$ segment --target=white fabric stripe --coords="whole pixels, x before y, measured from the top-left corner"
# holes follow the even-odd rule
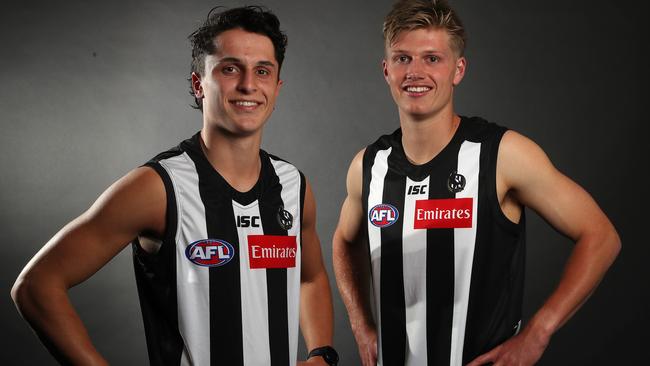
[[[210,361],[210,328],[206,323],[210,317],[209,288],[209,267],[198,266],[186,259],[185,250],[188,245],[196,241],[208,238],[205,217],[205,210],[199,191],[199,179],[193,162],[186,152],[177,156],[159,161],[160,165],[168,172],[174,187],[176,197],[178,217],[176,241],[176,273],[178,316],[179,330],[186,346],[182,354],[181,365],[208,365]]]
[[[260,219],[260,227],[237,227],[239,243],[241,296],[242,312],[243,357],[245,366],[262,366],[271,364],[269,336],[266,269],[250,269],[248,246],[248,235],[260,235],[264,233]],[[237,216],[261,217],[257,200],[245,207],[233,200],[232,202],[236,224]]]
[[[456,194],[456,198],[473,198],[472,217],[472,228],[454,228],[454,257],[455,279],[451,347],[450,366],[461,366],[462,361],[469,295],[477,226],[477,214],[481,144],[464,141],[459,151],[457,173],[465,176],[466,182],[464,189]]]
[[[426,274],[427,229],[414,229],[415,204],[417,200],[428,200],[429,184],[429,176],[418,183],[406,177],[406,185],[403,215],[403,226],[402,230],[403,246],[402,252],[405,304],[406,335],[407,336],[405,366],[418,366],[427,364],[426,290]],[[419,194],[407,194],[412,186],[418,187]],[[425,187],[423,193],[421,187]]]
[[[301,215],[300,199],[301,181],[299,171],[292,165],[283,161],[279,160],[270,159],[277,175],[282,186],[281,197],[284,204],[284,208],[293,215],[293,225],[288,231],[288,236],[296,236],[297,243],[301,243],[300,219]],[[287,292],[289,349],[289,358],[291,366],[295,366],[298,358],[299,311],[300,297],[300,284],[301,260],[296,260],[296,267],[292,268],[287,268]],[[296,258],[301,258],[301,249],[300,244],[297,247],[297,253]]]
[[[372,266],[373,287],[375,298],[376,309],[375,309],[378,339],[378,355],[377,366],[383,365],[381,334],[381,324],[380,283],[381,253],[381,233],[380,228],[373,225],[368,221],[368,234],[370,254]],[[375,205],[382,203],[383,198],[384,180],[388,170],[388,157],[392,151],[392,147],[385,150],[381,150],[377,152],[371,170],[371,178],[368,199],[368,211],[372,209]],[[366,221],[368,219],[368,212],[364,212]]]

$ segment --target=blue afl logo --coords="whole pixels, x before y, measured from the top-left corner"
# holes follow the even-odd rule
[[[378,204],[372,208],[369,212],[369,220],[374,226],[379,227],[386,227],[394,224],[397,220],[399,216],[398,210],[393,206],[389,204]]]
[[[212,267],[222,266],[231,261],[235,254],[234,248],[232,245],[225,241],[217,239],[203,239],[192,243],[186,248],[185,253],[186,257],[193,263],[201,266]]]

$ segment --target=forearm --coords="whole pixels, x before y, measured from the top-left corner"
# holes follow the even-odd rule
[[[324,270],[309,281],[303,281],[301,284],[301,305],[300,318],[301,328],[307,349],[311,350],[317,347],[328,345],[332,345],[333,335],[333,313],[330,289],[326,273]]]
[[[573,314],[577,311],[593,292],[620,251],[620,241],[616,232],[613,228],[604,228],[600,234],[585,235],[577,241],[574,249],[568,261],[561,279],[556,289],[532,318],[528,326],[533,332],[547,339],[569,320]]]
[[[368,266],[367,253],[360,243],[349,243],[335,233],[333,240],[333,264],[338,287],[340,293],[347,310],[352,329],[356,336],[359,331],[364,332],[375,327],[370,306],[369,297],[369,282],[370,270]]]
[[[45,282],[19,278],[12,289],[12,297],[20,313],[34,330],[53,356],[62,364],[83,365],[106,365],[107,363],[95,349],[83,324],[71,304],[64,286],[52,285]]]

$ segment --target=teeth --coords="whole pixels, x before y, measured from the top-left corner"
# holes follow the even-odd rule
[[[415,87],[408,87],[405,89],[409,92],[422,92],[429,91],[431,88],[423,86],[419,86]]]
[[[248,107],[256,106],[258,103],[251,101],[236,101],[235,104],[239,106],[243,106]]]

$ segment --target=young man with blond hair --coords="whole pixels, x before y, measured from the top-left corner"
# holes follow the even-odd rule
[[[338,286],[347,309],[363,365],[532,365],[541,357],[552,336],[579,308],[594,290],[620,250],[620,242],[614,227],[587,192],[556,169],[539,146],[522,135],[477,117],[467,118],[454,113],[453,92],[462,80],[466,69],[464,28],[456,14],[445,1],[425,0],[404,0],[396,3],[384,22],[385,52],[383,73],[399,112],[400,128],[390,135],[384,135],[355,156],[348,171],[347,193],[333,241],[334,265]],[[525,206],[533,209],[555,228],[576,242],[559,285],[528,323],[522,325],[522,306],[525,251]],[[366,271],[371,274],[373,299],[369,299],[369,285],[362,280]]]

